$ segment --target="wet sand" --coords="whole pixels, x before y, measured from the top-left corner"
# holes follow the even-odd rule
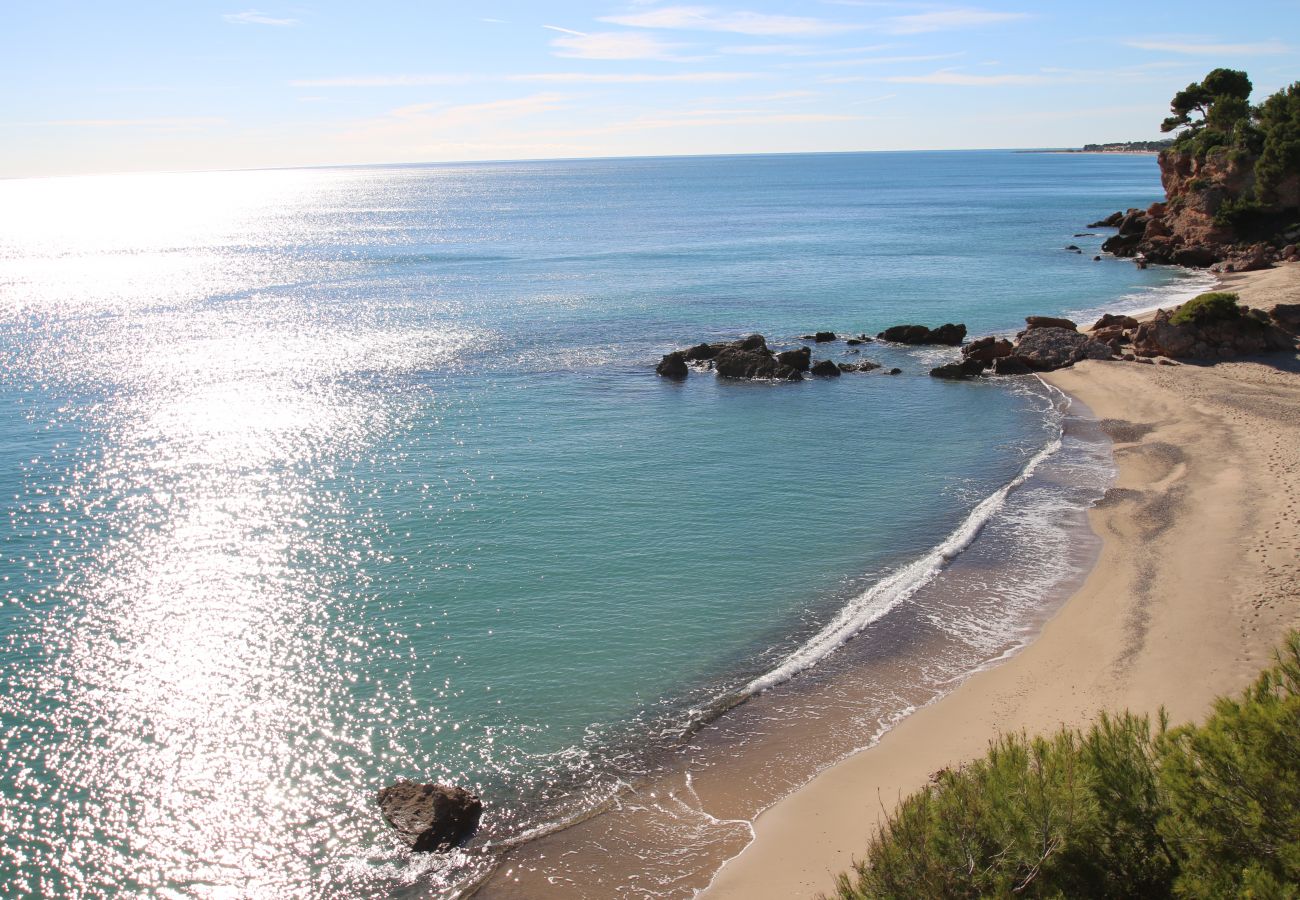
[[[861,856],[883,816],[936,770],[981,755],[996,733],[1022,729],[1031,733],[1087,724],[1102,710],[1126,708],[1151,714],[1164,705],[1174,723],[1201,717],[1217,695],[1241,689],[1265,665],[1284,630],[1300,623],[1300,355],[1276,354],[1256,360],[1166,367],[1133,363],[1087,362],[1045,377],[1092,409],[1113,441],[1118,474],[1114,485],[1088,516],[1103,545],[1098,562],[1080,589],[1024,650],[902,721],[873,747],[831,767],[757,817],[752,842],[721,869],[702,896],[708,900],[810,897],[833,888],[835,875]],[[1247,304],[1300,303],[1300,263],[1224,278],[1222,289],[1238,291]]]

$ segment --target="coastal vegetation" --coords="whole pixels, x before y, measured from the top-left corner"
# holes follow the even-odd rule
[[[876,898],[1018,896],[1031,897],[1215,897],[1292,898],[1300,896],[1300,631],[1288,634],[1275,660],[1239,698],[1219,698],[1205,723],[1171,728],[1163,712],[1155,722],[1130,712],[1104,716],[1086,731],[1064,729],[1049,738],[1010,734],[996,738],[983,759],[936,773],[926,787],[905,799],[871,842],[866,859],[838,878],[837,900]]]
[[[1174,312],[1170,319],[1171,324],[1180,325],[1230,319],[1242,316],[1239,307],[1239,295],[1231,292],[1207,292],[1199,295],[1186,302]]]
[[[1166,200],[1147,209],[1118,214],[1119,233],[1103,243],[1103,249],[1119,256],[1134,256],[1148,262],[1204,267],[1218,265],[1224,271],[1248,271],[1300,256],[1295,242],[1300,235],[1300,81],[1281,89],[1257,104],[1250,103],[1253,83],[1245,71],[1218,68],[1174,94],[1161,131],[1174,133],[1171,145],[1158,154]]]

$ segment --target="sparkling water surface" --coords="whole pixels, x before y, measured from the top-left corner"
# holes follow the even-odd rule
[[[871,581],[922,556],[1051,440],[1056,420],[1042,393],[990,383],[946,384],[925,374],[953,351],[865,345],[860,355],[904,370],[790,384],[730,384],[702,374],[671,384],[651,374],[659,355],[674,347],[756,331],[785,346],[812,330],[873,333],[898,322],[965,322],[973,334],[1013,330],[1025,314],[1153,305],[1192,284],[1179,273],[1091,259],[1103,236],[1075,237],[1086,221],[1159,195],[1153,158],[971,152],[580,161],[96,177],[0,182],[0,887],[4,896],[385,896],[445,891],[490,865],[491,854],[412,859],[377,817],[373,791],[396,776],[449,780],[479,789],[490,802],[478,843],[506,843],[578,813],[644,768],[647,750],[673,744],[696,712],[775,668]],[[842,343],[814,352],[852,360]]]

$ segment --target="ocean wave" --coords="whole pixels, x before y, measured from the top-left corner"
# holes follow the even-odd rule
[[[1061,398],[1052,404],[1057,414],[1055,434],[1026,464],[1016,476],[978,503],[958,526],[925,555],[892,572],[845,605],[828,624],[783,659],[779,664],[753,679],[731,698],[734,704],[778,685],[813,666],[935,579],[954,559],[973,544],[983,528],[1002,507],[1011,493],[1029,480],[1040,465],[1063,447],[1063,428],[1058,419],[1070,401],[1057,391]]]

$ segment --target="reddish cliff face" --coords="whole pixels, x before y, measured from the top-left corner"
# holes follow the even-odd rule
[[[1200,159],[1193,153],[1171,150],[1162,151],[1158,159],[1166,200],[1145,210],[1129,210],[1119,223],[1119,234],[1107,240],[1102,249],[1120,256],[1134,256],[1151,262],[1203,267],[1221,263],[1225,269],[1240,271],[1268,266],[1278,258],[1296,258],[1295,235],[1282,234],[1274,242],[1247,242],[1232,226],[1214,219],[1225,203],[1253,197],[1255,184],[1254,158],[1216,148]],[[1294,175],[1278,186],[1272,203],[1258,208],[1257,215],[1278,215],[1300,208],[1300,175]]]

